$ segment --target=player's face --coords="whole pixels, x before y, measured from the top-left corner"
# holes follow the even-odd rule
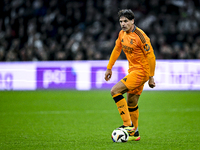
[[[127,18],[123,16],[122,17],[121,16],[119,20],[120,24],[120,25],[123,31],[127,32],[131,32],[133,30],[134,26],[134,20],[130,20]]]

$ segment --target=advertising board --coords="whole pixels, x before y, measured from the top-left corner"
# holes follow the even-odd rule
[[[0,90],[30,90],[53,89],[61,89],[82,90],[105,89],[111,89],[113,85],[114,85],[127,74],[128,66],[128,62],[123,60],[118,60],[115,64],[112,70],[113,72],[111,80],[107,82],[104,79],[106,68],[108,61],[60,61],[32,62],[0,62]],[[144,87],[144,90],[200,90],[200,60],[157,60],[155,73],[155,77],[156,87],[153,89],[149,88],[147,82]]]

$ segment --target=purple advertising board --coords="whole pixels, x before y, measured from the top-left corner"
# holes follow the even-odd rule
[[[76,74],[71,67],[62,68],[58,67],[38,67],[36,73],[37,73],[36,77],[37,83],[37,89],[71,89],[75,89],[76,78]]]
[[[57,61],[35,62],[0,62],[0,90],[29,90],[52,89],[63,89],[82,90],[101,89],[105,89],[109,90],[119,81],[127,74],[128,66],[128,62],[124,60],[117,60],[115,64],[112,69],[112,77],[108,82],[104,79],[106,68],[108,61]],[[156,65],[155,75],[154,77],[156,85],[154,89],[149,88],[148,84],[146,83],[143,90],[200,90],[200,60],[157,60]]]
[[[119,67],[121,66],[117,67],[113,67],[112,72],[113,70],[112,79],[111,77],[110,81],[105,81],[104,78],[105,72],[107,68],[105,67],[92,67],[91,70],[91,88],[94,89],[109,89],[113,87],[111,86],[113,86],[121,79],[125,76],[126,76],[126,72],[123,67]]]

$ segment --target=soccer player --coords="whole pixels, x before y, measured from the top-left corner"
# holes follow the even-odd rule
[[[155,63],[155,58],[154,51],[151,44],[148,36],[139,28],[134,24],[134,13],[129,9],[123,9],[118,12],[119,20],[120,25],[122,29],[119,33],[118,37],[115,43],[115,46],[111,54],[105,75],[105,80],[108,81],[112,76],[112,68],[114,64],[120,55],[122,49],[125,54],[129,64],[128,75],[126,76],[113,86],[111,90],[111,94],[117,106],[120,115],[123,121],[123,125],[119,127],[127,130],[129,134],[129,141],[136,141],[140,140],[140,137],[138,129],[138,119],[139,115],[138,102],[140,96],[143,90],[144,84],[148,81],[149,86],[154,89],[155,85],[154,79]],[[127,93],[127,102],[123,96],[124,93]]]

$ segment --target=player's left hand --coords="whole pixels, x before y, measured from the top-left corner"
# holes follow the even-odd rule
[[[150,77],[149,78],[149,82],[148,80],[149,87],[154,88],[155,86],[154,78],[152,76]]]

